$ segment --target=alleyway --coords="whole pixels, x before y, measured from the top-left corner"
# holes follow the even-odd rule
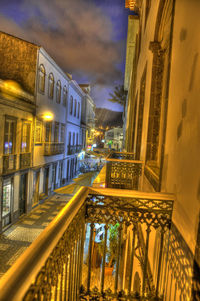
[[[43,204],[41,204],[31,211],[29,214],[22,216],[18,222],[10,227],[4,233],[0,235],[0,277],[10,268],[17,259],[39,235],[48,225],[55,217],[71,198],[78,190],[82,186],[90,186],[97,174],[96,172],[89,172],[91,173],[84,174],[73,180],[75,182],[56,190],[54,195],[49,197]]]

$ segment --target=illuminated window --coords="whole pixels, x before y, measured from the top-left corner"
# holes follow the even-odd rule
[[[80,115],[80,103],[78,103],[78,117],[77,115],[78,119]]]
[[[52,98],[53,100],[54,92],[54,77],[52,73],[50,73],[49,76],[48,91],[49,98]]]
[[[59,103],[60,103],[61,99],[61,84],[60,80],[57,81],[56,90],[56,102]]]
[[[63,88],[63,105],[66,106],[67,102],[67,89],[65,85]]]
[[[41,143],[42,143],[42,122],[40,120],[36,120],[35,133],[35,142],[36,144]]]
[[[31,151],[30,150],[30,142],[31,128],[31,124],[29,122],[25,122],[24,120],[22,127],[22,138],[21,151],[22,153],[27,152]]]
[[[71,96],[70,99],[70,113],[72,116],[73,110],[73,96]]]
[[[45,78],[46,74],[44,66],[41,64],[39,68],[39,90],[40,92],[44,92],[45,90]]]
[[[76,117],[77,104],[77,100],[75,99],[74,112],[74,117]]]
[[[9,179],[5,179],[3,182],[3,194],[2,211],[2,217],[4,217],[11,213],[11,203],[13,192],[12,194],[13,189],[13,185],[10,177]]]
[[[14,153],[14,148],[16,133],[16,120],[11,118],[7,117],[5,123],[4,141],[4,154],[10,154]]]

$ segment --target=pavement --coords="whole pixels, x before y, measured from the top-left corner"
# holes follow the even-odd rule
[[[74,194],[78,191],[81,186],[90,186],[97,175],[97,172],[89,172],[91,173],[84,174],[74,179],[72,183],[66,186],[55,190],[55,194],[49,197],[44,203],[39,205],[32,210],[29,214],[24,215],[20,218],[18,222],[12,225],[4,232],[0,236],[0,278],[8,270],[17,259],[50,223],[60,211],[69,201]]]

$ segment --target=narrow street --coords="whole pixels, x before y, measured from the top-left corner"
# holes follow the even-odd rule
[[[0,278],[10,268],[17,259],[28,247],[50,223],[64,206],[65,206],[74,194],[78,191],[81,186],[90,186],[94,180],[98,172],[89,172],[89,173],[81,175],[73,180],[74,183],[72,183],[64,187],[55,190],[55,194],[46,199],[44,203],[39,205],[28,214],[21,217],[19,221],[7,229],[4,233],[0,235]]]

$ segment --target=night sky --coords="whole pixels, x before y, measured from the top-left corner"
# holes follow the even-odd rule
[[[116,85],[123,84],[124,77],[127,24],[129,10],[125,9],[125,0],[0,0],[0,30],[17,36],[42,46],[52,57],[64,71],[72,74],[74,79],[79,83],[90,83],[92,87],[92,95],[97,107],[105,107],[112,110],[123,111],[122,106],[107,101],[109,94],[113,90]]]

